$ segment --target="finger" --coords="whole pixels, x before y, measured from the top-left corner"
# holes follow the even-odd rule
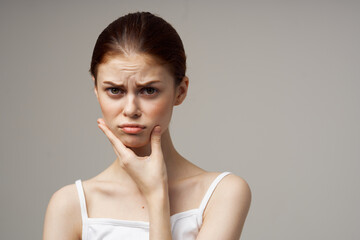
[[[122,158],[121,158],[119,153],[117,149],[112,145],[112,149],[113,147],[115,154],[116,152],[117,158],[117,159],[119,162],[121,167],[124,168],[125,168],[124,162],[122,160]]]
[[[151,136],[151,147],[152,151],[151,155],[154,155],[152,154],[159,156],[159,154],[162,154],[161,143],[161,128],[160,126],[156,126],[153,130]]]
[[[102,119],[98,119],[98,124],[99,128],[103,131],[108,138],[119,154],[120,156],[127,152],[128,150],[126,146],[117,138],[107,126],[103,120]]]

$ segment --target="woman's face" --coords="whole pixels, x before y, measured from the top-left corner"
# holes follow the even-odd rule
[[[144,55],[136,55],[126,57],[117,55],[112,57],[106,62],[99,65],[97,76],[97,86],[95,90],[102,112],[105,122],[115,135],[128,147],[141,147],[149,143],[152,130],[156,125],[160,125],[162,133],[167,130],[172,114],[173,106],[180,104],[179,101],[177,91],[174,87],[174,78],[166,68],[158,64],[149,57]],[[142,129],[130,128],[122,127],[123,124],[138,124],[142,126]]]

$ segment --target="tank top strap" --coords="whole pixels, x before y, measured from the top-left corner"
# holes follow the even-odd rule
[[[213,180],[213,181],[207,191],[201,203],[199,208],[201,212],[201,216],[202,216],[206,206],[209,200],[217,185],[222,179],[222,178],[231,173],[232,172],[224,172],[220,174]]]
[[[86,204],[85,197],[82,185],[81,179],[79,179],[75,181],[80,202],[81,211],[82,219],[83,223],[86,223],[88,218]]]

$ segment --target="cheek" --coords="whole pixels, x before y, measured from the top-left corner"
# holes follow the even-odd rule
[[[110,121],[117,116],[119,110],[121,106],[119,106],[119,102],[114,101],[110,101],[112,100],[108,98],[100,98],[99,101],[100,106],[105,122],[110,123],[107,121]]]
[[[150,118],[154,120],[154,124],[159,124],[163,126],[163,127],[167,127],[167,125],[171,118],[172,114],[172,108],[173,110],[172,102],[167,99],[168,100],[163,100],[158,102],[154,104],[152,104],[152,106],[148,108],[149,110],[149,112],[148,113]]]

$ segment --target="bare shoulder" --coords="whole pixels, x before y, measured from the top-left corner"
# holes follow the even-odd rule
[[[206,219],[206,213],[214,211],[214,212],[219,211],[226,206],[232,206],[233,210],[238,210],[238,211],[246,214],[250,206],[251,200],[251,191],[248,183],[241,177],[233,173],[230,173],[222,178],[216,187],[212,196],[209,201],[207,208],[205,209],[204,216]],[[220,172],[210,172],[206,174],[212,181],[222,173]]]
[[[234,197],[240,200],[247,201],[251,200],[251,191],[248,183],[241,177],[232,173],[230,173],[221,180],[221,186],[219,190],[220,191],[224,193],[227,193],[230,197]]]
[[[216,188],[217,193],[224,193],[225,195],[226,196],[230,194],[233,196],[237,196],[243,198],[247,198],[251,197],[251,191],[249,185],[246,180],[239,176],[233,173],[230,173],[223,177]],[[208,179],[210,179],[207,181],[214,181],[216,177],[218,177],[223,172],[207,172],[206,174]]]
[[[64,210],[68,210],[69,212],[73,210],[80,209],[79,201],[77,191],[75,184],[71,184],[64,186],[57,190],[52,196],[50,200],[50,203],[54,206],[61,208]]]
[[[247,182],[242,178],[233,173],[231,173],[223,177],[216,187],[205,209],[203,217],[203,223],[197,239],[201,240],[218,239],[239,239],[250,207],[251,197],[251,191]],[[221,173],[211,173],[213,180]]]
[[[46,211],[44,225],[43,239],[75,239],[73,240],[81,239],[81,213],[79,200],[75,184],[69,184],[58,189],[51,197]]]

